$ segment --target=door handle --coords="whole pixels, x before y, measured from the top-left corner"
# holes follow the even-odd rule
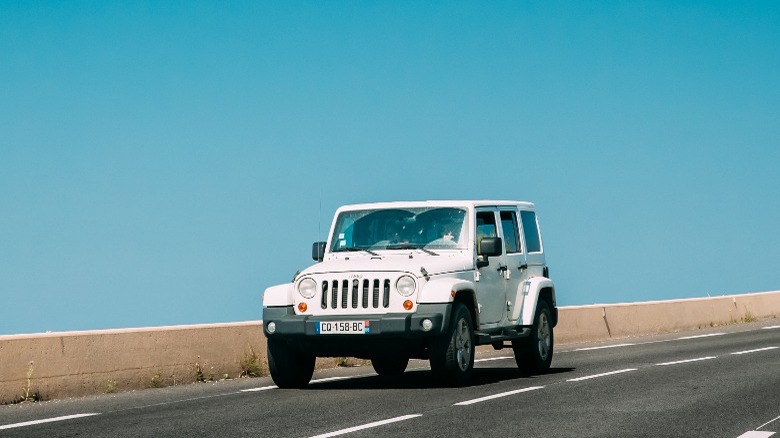
[[[498,272],[507,280],[509,280],[510,274],[510,270],[509,270],[507,265],[500,265],[497,269]]]
[[[527,264],[523,264],[518,267],[518,268],[520,271],[524,270],[528,268],[528,265]]]

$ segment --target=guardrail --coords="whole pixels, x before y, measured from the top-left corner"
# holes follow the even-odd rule
[[[173,385],[261,374],[267,371],[265,338],[262,333],[262,321],[199,325],[0,336],[0,403],[11,403],[27,400],[51,399]],[[780,316],[780,291],[708,298],[636,303],[560,307],[560,323],[556,329],[556,343],[562,344],[658,334],[743,322]],[[318,359],[318,368],[336,366],[337,359]]]

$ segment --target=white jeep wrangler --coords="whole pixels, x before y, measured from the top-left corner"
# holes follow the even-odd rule
[[[266,288],[263,298],[263,316],[270,372],[275,383],[282,388],[301,388],[307,386],[312,376],[316,357],[349,356],[370,359],[375,371],[382,376],[403,374],[410,358],[429,359],[432,370],[454,385],[467,384],[472,372],[476,345],[491,344],[497,349],[511,346],[519,369],[536,374],[549,368],[553,354],[553,332],[558,316],[554,286],[549,276],[533,203],[509,201],[428,201],[380,203],[344,206],[337,210],[327,242],[315,242],[311,254],[319,262],[296,274],[291,283]]]

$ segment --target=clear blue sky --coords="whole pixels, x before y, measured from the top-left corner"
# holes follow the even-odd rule
[[[488,198],[529,200],[536,202],[560,305],[570,305],[694,297],[780,289],[780,3],[775,1],[571,2],[129,2],[3,2],[0,10],[0,334],[251,320],[260,319],[263,288],[287,281],[310,262],[310,243],[323,237],[335,208],[344,203],[398,200]]]

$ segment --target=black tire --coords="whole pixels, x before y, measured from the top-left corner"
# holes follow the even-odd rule
[[[452,385],[461,386],[469,383],[473,369],[475,352],[474,335],[474,329],[471,315],[467,308],[461,303],[455,303],[450,324],[444,336],[436,340],[431,348],[430,362],[432,371],[447,383]]]
[[[372,366],[377,374],[381,376],[398,376],[404,372],[409,362],[409,357],[399,356],[378,356],[371,359]]]
[[[518,367],[522,372],[530,374],[537,374],[546,372],[549,370],[552,360],[554,348],[554,338],[550,307],[546,301],[540,300],[537,305],[534,323],[529,336],[512,342],[515,359]]]
[[[268,339],[267,344],[268,361],[270,373],[273,381],[280,388],[305,388],[311,379],[314,370],[316,357],[292,348],[287,343],[273,339]]]

